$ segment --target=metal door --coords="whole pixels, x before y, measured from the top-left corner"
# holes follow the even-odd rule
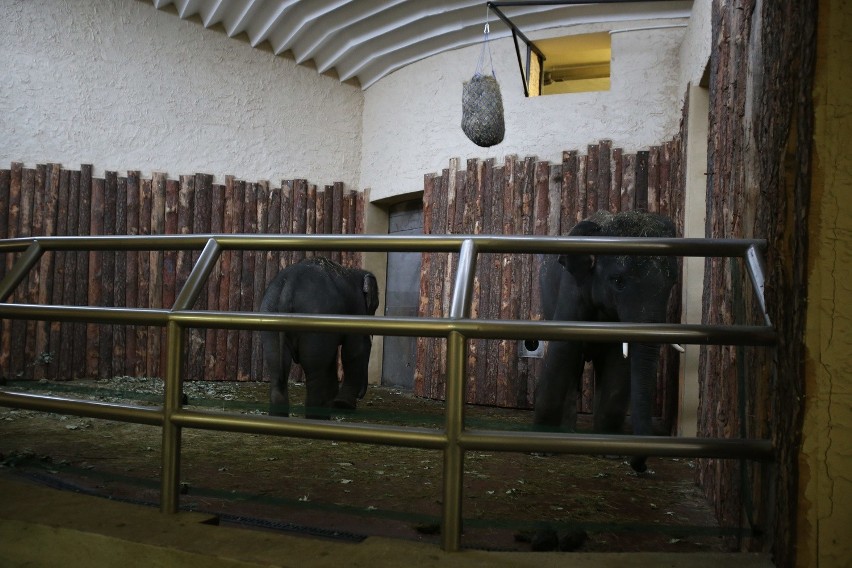
[[[387,277],[385,289],[385,315],[416,317],[418,312],[421,261],[421,253],[388,252]],[[409,390],[413,389],[417,338],[413,337],[385,336],[384,343],[382,385],[397,386]],[[394,205],[389,209],[389,235],[413,235],[422,234],[422,200],[413,200]]]

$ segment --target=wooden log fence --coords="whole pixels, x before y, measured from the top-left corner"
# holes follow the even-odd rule
[[[9,169],[0,169],[0,238],[61,235],[248,233],[293,234],[297,233],[344,234],[363,232],[363,194],[336,183],[320,187],[303,179],[284,180],[278,188],[265,181],[249,182],[228,175],[221,185],[209,174],[184,175],[175,180],[157,171],[147,180],[136,170],[122,176],[110,170],[101,178],[92,177],[92,165],[84,165],[78,170],[63,169],[60,164],[40,164],[31,169],[15,161]],[[3,320],[0,338],[0,377],[11,379],[43,379],[104,378],[118,375],[162,376],[165,362],[165,329],[156,327]],[[37,266],[15,292],[10,301],[22,303],[158,308],[172,306],[178,289],[185,283],[198,252],[184,251],[67,252],[46,252]],[[281,267],[315,253],[310,251],[224,251],[194,309],[256,311],[266,286]],[[259,336],[251,331],[190,329],[188,339],[186,380],[259,380],[263,372]],[[361,266],[360,252],[332,252],[331,258],[348,266]],[[0,256],[0,279],[14,263],[16,255]],[[295,367],[291,378],[300,378],[300,370]]]
[[[588,147],[586,155],[573,150],[563,152],[562,162],[554,164],[531,157],[508,156],[501,165],[493,159],[470,159],[462,169],[458,159],[450,160],[449,167],[438,174],[427,174],[424,179],[423,233],[431,234],[566,235],[575,224],[596,211],[644,210],[669,215],[675,220],[679,235],[683,235],[683,179],[680,135],[671,142],[629,155],[606,140]],[[469,403],[531,409],[542,359],[519,357],[515,340],[469,340],[466,397]],[[535,255],[505,254],[481,254],[474,281],[472,318],[542,320],[538,282],[540,258]],[[422,260],[419,315],[447,318],[456,255],[444,253],[423,253]],[[415,374],[415,394],[437,399],[444,399],[446,343],[443,339],[419,338]],[[676,411],[678,360],[676,351],[665,346],[658,380],[657,415],[670,422]],[[591,369],[587,369],[578,410],[591,412],[592,388]],[[677,283],[670,302],[669,322],[680,322],[680,289]]]

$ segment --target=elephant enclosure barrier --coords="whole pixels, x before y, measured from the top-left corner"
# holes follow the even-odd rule
[[[165,173],[154,172],[149,180],[130,170],[125,177],[108,170],[102,178],[93,177],[91,164],[72,171],[50,163],[27,169],[17,162],[0,171],[0,238],[40,236],[163,235],[223,233],[363,234],[363,193],[348,190],[340,183],[319,187],[303,179],[283,180],[278,188],[265,181],[248,182],[226,175],[224,184],[215,184],[210,174],[185,175],[170,180]],[[29,322],[4,320],[0,337],[0,376],[25,379],[130,376],[161,377],[165,371],[165,331],[152,326],[96,325],[67,322]],[[65,305],[122,306],[157,309],[171,306],[188,277],[198,251],[173,249],[133,250],[61,250],[44,252],[40,265],[14,293],[14,302]],[[265,288],[280,268],[315,252],[304,250],[278,251],[224,250],[206,289],[197,299],[197,309],[255,311]],[[259,338],[246,330],[192,330],[186,378],[193,380],[247,380],[261,376],[262,362]],[[331,259],[348,266],[361,266],[359,252],[329,251]],[[9,253],[0,262],[0,279],[14,264]],[[237,354],[232,359],[216,356],[225,351]]]
[[[775,345],[777,335],[770,325],[661,325],[471,319],[471,301],[477,258],[482,253],[552,253],[569,252],[742,257],[759,300],[763,299],[763,272],[758,251],[766,243],[750,240],[582,238],[572,237],[504,237],[460,236],[380,237],[244,235],[194,235],[190,236],[64,237],[0,240],[0,252],[21,254],[0,283],[0,318],[49,322],[64,321],[110,325],[154,326],[166,328],[165,390],[163,407],[154,408],[0,391],[0,405],[159,426],[163,430],[160,508],[165,513],[177,513],[180,482],[181,429],[194,428],[401,446],[439,450],[443,452],[442,545],[446,551],[459,551],[461,535],[461,501],[466,451],[522,451],[772,460],[773,448],[770,440],[645,437],[478,430],[465,427],[464,400],[467,343],[476,338],[517,339],[533,336],[551,340],[678,342],[686,344]],[[187,358],[187,337],[191,329],[304,330],[333,330],[388,335],[443,337],[447,344],[446,360],[447,378],[445,422],[442,429],[383,426],[246,415],[184,409],[181,402],[184,363]],[[458,256],[447,318],[406,318],[262,314],[192,309],[223,252],[230,250],[312,250],[456,252]],[[34,267],[50,251],[180,250],[201,252],[170,308],[106,307],[5,303]]]

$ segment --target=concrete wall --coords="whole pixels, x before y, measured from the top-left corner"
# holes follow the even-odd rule
[[[797,566],[848,566],[852,553],[849,531],[852,524],[852,367],[852,202],[852,162],[848,150],[852,140],[852,105],[849,98],[852,87],[846,56],[852,49],[852,13],[845,2],[838,0],[820,0],[819,5],[818,54],[815,82],[815,137],[811,210],[809,220],[811,253],[809,262],[805,408],[800,465],[799,525],[797,529]]]
[[[365,91],[361,186],[370,188],[374,200],[423,189],[423,174],[444,169],[450,158],[502,158],[509,154],[534,155],[544,160],[561,161],[561,151],[568,149],[584,150],[587,145],[603,138],[612,139],[615,146],[631,152],[671,139],[677,133],[685,85],[679,85],[679,52],[686,27],[647,28],[654,24],[622,22],[616,27],[622,31],[612,34],[612,86],[610,91],[525,98],[512,39],[490,41],[496,75],[500,83],[506,120],[506,136],[501,144],[487,149],[476,146],[466,138],[460,127],[462,85],[474,72],[481,48],[476,46],[441,54],[403,68],[377,82]],[[602,30],[600,25],[573,28],[550,34],[583,33]]]
[[[13,159],[29,166],[51,160],[75,169],[82,163],[93,163],[99,176],[104,169],[132,169],[167,171],[172,177],[200,172],[216,175],[232,174],[250,181],[301,177],[318,184],[340,181],[355,189],[359,182],[363,91],[226,36],[134,0],[4,1],[0,13],[0,52],[3,56],[0,89],[0,164],[7,168]]]

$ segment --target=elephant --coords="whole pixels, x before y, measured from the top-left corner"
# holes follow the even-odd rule
[[[593,428],[596,433],[617,433],[622,430],[629,403],[633,435],[652,435],[652,415],[660,350],[659,344],[639,343],[614,343],[571,341],[551,341],[547,347],[534,399],[534,424],[538,429],[574,431],[577,423],[576,402],[585,362],[592,361],[595,373],[593,408]],[[543,315],[546,319],[560,321],[665,323],[669,296],[678,274],[677,260],[671,256],[650,256],[563,254],[546,256],[542,263],[540,286]],[[640,212],[607,213],[601,211],[577,224],[570,232],[570,236],[675,237],[675,227],[669,218],[656,214]],[[646,471],[646,456],[637,456],[631,460],[631,467],[638,472]]]
[[[310,418],[328,418],[328,409],[332,407],[352,410],[356,409],[356,398],[364,398],[368,382],[368,367],[372,343],[370,334],[299,331],[261,331],[264,356],[270,376],[270,416],[289,416],[288,378],[292,363],[300,364],[305,373],[306,391],[306,416]],[[267,313],[331,314],[339,315],[374,315],[379,303],[379,292],[376,278],[371,272],[343,266],[324,257],[314,256],[282,269],[269,284],[260,305],[260,311]],[[344,380],[338,381],[338,346],[341,354]]]

